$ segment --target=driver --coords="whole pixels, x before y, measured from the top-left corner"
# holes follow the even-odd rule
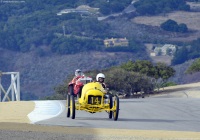
[[[97,74],[96,78],[97,82],[101,83],[103,88],[106,89],[106,84],[104,83],[105,75],[102,73],[98,73],[100,74]]]
[[[80,69],[76,69],[78,70],[75,70],[75,76],[74,77],[69,84],[70,85],[74,86],[73,87],[73,93],[70,94],[77,94],[81,95],[82,85],[78,85],[75,83],[79,80],[78,79],[82,77],[83,75],[82,71]]]
[[[106,92],[105,97],[105,98],[109,98],[113,96],[109,93],[108,89],[109,90],[104,82],[105,76],[103,73],[98,73],[100,74],[97,74],[96,78],[97,82],[99,82],[101,84],[105,91]]]
[[[79,69],[78,68],[75,72],[75,75],[71,82],[71,83],[75,84],[78,79],[83,75],[81,70]]]

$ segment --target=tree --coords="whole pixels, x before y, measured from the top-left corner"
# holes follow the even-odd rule
[[[154,65],[150,62],[146,60],[139,60],[135,62],[129,61],[119,66],[112,67],[108,69],[101,70],[101,71],[97,70],[85,72],[85,75],[89,75],[96,78],[96,74],[100,72],[104,73],[106,76],[105,83],[106,81],[107,85],[111,90],[114,94],[117,93],[121,93],[125,95],[129,95],[133,93],[139,93],[137,92],[145,93],[149,94],[147,93],[153,92],[155,87],[159,89],[160,87],[166,83],[169,78],[175,74],[175,70],[172,68],[163,63],[158,63],[157,65],[153,66]],[[68,76],[67,82],[65,82],[65,84],[58,86],[55,90],[56,93],[53,98],[59,99],[59,98],[64,96],[66,87],[64,87],[70,80],[73,76],[71,75],[72,76]],[[153,78],[154,80],[156,82],[153,82]]]
[[[187,25],[183,23],[182,23],[178,25],[176,21],[170,19],[166,21],[167,22],[162,23],[160,27],[165,30],[168,31],[178,32],[185,33],[188,31]]]
[[[153,4],[147,3],[149,4],[145,4],[137,7],[136,11],[142,15],[152,15],[156,14],[155,11],[155,5]]]
[[[197,59],[190,65],[186,71],[186,73],[192,73],[199,72],[200,70],[200,58]]]
[[[178,31],[182,33],[186,33],[188,30],[188,28],[186,24],[183,23],[179,24],[179,26]]]
[[[132,93],[137,93],[142,91],[149,92],[153,90],[152,85],[149,78],[146,76],[142,74],[137,73],[132,71],[127,71],[119,67],[116,67],[111,69],[105,73],[106,77],[106,83],[109,83],[109,88],[123,93],[129,95]]]
[[[113,13],[118,12],[119,12],[123,10],[124,8],[124,6],[120,3],[116,1],[111,4],[112,12],[115,12]]]
[[[176,21],[170,19],[168,20],[163,23],[162,23],[160,27],[165,30],[168,31],[178,31],[178,25]]]
[[[128,71],[131,71],[139,73],[142,75],[145,75],[149,77],[154,81],[155,87],[159,88],[158,89],[158,91],[161,86],[166,83],[169,78],[175,74],[175,70],[169,66],[168,66],[164,63],[158,63],[154,66],[150,61],[144,60],[138,60],[134,62],[130,61],[121,65],[121,69],[122,68]]]
[[[182,48],[178,48],[177,51],[176,51],[174,56],[172,60],[172,65],[180,64],[186,62],[184,61],[188,60],[188,50],[184,45]]]
[[[171,62],[172,62],[172,66],[173,65],[181,64],[188,60],[195,59],[200,57],[200,51],[199,53],[200,47],[200,38],[196,39],[198,40],[195,40],[188,44],[188,46],[178,47],[176,52],[175,53],[173,58]]]
[[[107,3],[102,3],[102,5],[100,5],[100,12],[105,15],[107,15],[111,13],[110,5]]]
[[[172,54],[172,49],[171,48],[167,48],[166,53],[167,55],[171,56]]]
[[[158,54],[156,55],[161,56],[162,54],[162,50],[160,48],[158,51]]]
[[[164,87],[162,86],[167,83],[167,81],[170,77],[174,76],[175,72],[175,71],[172,67],[168,66],[164,63],[159,63],[161,62],[157,63],[155,67],[154,68],[154,76],[153,76],[155,79],[155,84],[157,89],[158,89],[159,91],[160,87]]]
[[[140,14],[145,15],[143,14],[147,15],[145,14],[151,14],[151,15],[169,12],[176,10],[183,10],[188,11],[190,10],[190,6],[187,4],[185,0],[139,0],[135,2],[134,5],[136,7],[136,11]]]

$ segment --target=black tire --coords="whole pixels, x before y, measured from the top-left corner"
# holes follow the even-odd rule
[[[71,118],[74,119],[75,119],[75,100],[74,95],[70,95],[70,99],[71,97],[70,102],[70,108]]]
[[[79,98],[81,98],[82,90],[83,86],[81,86],[79,91],[78,94]]]
[[[113,100],[111,94],[109,97],[109,101],[110,109],[112,109],[113,105]],[[109,115],[109,119],[112,119],[113,113],[113,111],[109,111],[108,113]]]
[[[69,95],[74,95],[74,94],[73,87],[74,89],[73,85],[69,85],[68,92]]]
[[[115,95],[114,98],[115,96],[114,102],[114,106],[116,110],[114,111],[113,112],[113,118],[115,122],[118,118],[119,112],[119,97]]]
[[[70,95],[73,95],[73,85],[69,85],[68,89],[67,100],[67,117],[70,117]]]
[[[67,117],[70,117],[70,96],[71,95],[67,94]]]

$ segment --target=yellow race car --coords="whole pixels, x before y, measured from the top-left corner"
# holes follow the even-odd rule
[[[92,79],[89,77],[82,77],[76,82],[79,82],[79,86],[81,82],[83,86],[81,89],[81,90],[80,94],[77,94],[77,95],[73,93],[73,87],[71,84],[68,89],[67,100],[67,117],[72,117],[70,118],[75,119],[76,110],[81,110],[86,111],[90,113],[102,112],[104,111],[108,113],[108,117],[111,119],[113,118],[115,122],[118,118],[119,110],[119,99],[117,95],[112,95],[107,93],[106,91],[99,82],[92,82]]]

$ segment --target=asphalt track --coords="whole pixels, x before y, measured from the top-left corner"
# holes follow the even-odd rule
[[[36,124],[49,125],[63,126],[74,127],[100,128],[118,129],[147,130],[156,130],[179,131],[191,131],[200,132],[200,99],[194,98],[145,98],[145,99],[142,98],[138,99],[120,99],[120,106],[119,119],[116,121],[108,118],[108,114],[106,112],[102,112],[93,114],[83,111],[76,111],[76,119],[67,118],[65,109],[59,116],[49,119],[42,121],[36,122]],[[66,101],[61,101],[64,106]]]
[[[185,139],[190,140],[200,140],[200,94],[199,83],[198,87],[180,90],[174,91],[167,94],[162,94],[145,98],[131,99],[120,99],[120,106],[119,117],[117,121],[108,118],[108,114],[104,112],[92,114],[84,111],[76,111],[76,119],[66,118],[66,100],[56,101],[34,101],[16,102],[0,103],[0,134],[8,134],[8,139],[12,139],[18,140],[11,132],[16,132],[13,134],[24,136],[18,138],[21,140],[33,137],[33,139],[49,139],[49,137],[56,139],[79,139],[135,139],[139,140],[140,139],[179,140]],[[4,135],[0,135],[0,139],[7,139]],[[171,89],[167,89],[164,91],[168,91]]]

